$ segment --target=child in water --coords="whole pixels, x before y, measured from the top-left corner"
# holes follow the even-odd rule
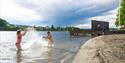
[[[51,33],[48,31],[47,33],[47,37],[43,37],[43,38],[47,38],[48,40],[48,48],[52,48],[52,44],[53,42]]]
[[[19,29],[17,32],[17,39],[16,44],[15,44],[18,50],[21,50],[21,45],[20,44],[22,40],[22,36],[24,36],[26,34],[27,30],[22,33],[21,29],[20,31]]]

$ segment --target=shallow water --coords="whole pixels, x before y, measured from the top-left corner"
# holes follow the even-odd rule
[[[0,63],[70,63],[74,57],[74,56],[77,52],[80,46],[91,37],[77,37],[71,38],[69,37],[69,33],[67,32],[52,32],[54,46],[53,48],[41,47],[39,44],[41,43],[36,42],[31,45],[28,46],[33,46],[28,48],[30,49],[19,51],[20,50],[16,50],[15,44],[16,38],[16,32],[14,31],[0,31]],[[24,35],[22,42],[22,45],[26,43],[27,43],[27,42],[29,38],[26,36],[28,35],[27,33],[25,37]],[[46,32],[35,32],[40,36],[46,36]]]

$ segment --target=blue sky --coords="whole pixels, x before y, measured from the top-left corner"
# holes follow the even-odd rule
[[[116,17],[119,4],[119,0],[1,0],[1,9],[0,18],[2,18],[6,20],[10,23],[14,24],[27,25],[38,25],[45,26],[52,25],[52,24],[56,26],[73,26],[81,28],[90,28],[91,26],[91,20],[94,19],[103,21],[107,21],[110,22],[110,27],[115,27],[115,25],[114,25]]]

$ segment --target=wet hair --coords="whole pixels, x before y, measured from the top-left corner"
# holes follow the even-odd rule
[[[18,30],[17,33],[18,36],[21,32],[21,30]]]
[[[50,34],[49,30],[47,33],[48,34]]]

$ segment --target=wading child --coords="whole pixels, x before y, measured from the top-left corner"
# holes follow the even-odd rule
[[[17,39],[16,44],[15,44],[18,50],[21,50],[21,45],[20,44],[22,40],[22,36],[24,36],[26,34],[27,30],[22,33],[21,29],[20,31],[19,29],[17,32]]]
[[[47,37],[42,37],[45,38],[48,40],[48,48],[52,48],[52,44],[53,42],[51,33],[48,31],[47,33]]]

